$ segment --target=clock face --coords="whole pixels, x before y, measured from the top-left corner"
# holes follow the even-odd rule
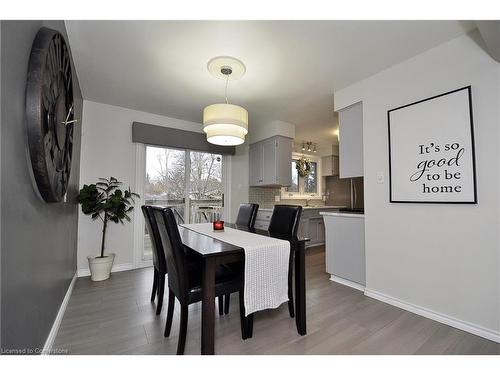
[[[35,185],[41,197],[47,202],[60,202],[67,190],[71,168],[73,141],[73,122],[74,118],[73,103],[73,90],[70,53],[63,37],[58,31],[42,27],[37,34],[33,43],[29,63],[26,93],[26,115],[29,153]]]

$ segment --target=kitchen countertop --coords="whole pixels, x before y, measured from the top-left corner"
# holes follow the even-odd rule
[[[330,216],[349,217],[364,218],[364,213],[343,212],[320,212],[320,215],[325,216]]]
[[[301,207],[305,210],[311,210],[313,209],[317,210],[328,209],[337,209],[346,208],[346,206],[316,206],[318,207],[310,206],[303,206]],[[272,212],[273,210],[273,208],[259,208],[259,211],[267,211]]]

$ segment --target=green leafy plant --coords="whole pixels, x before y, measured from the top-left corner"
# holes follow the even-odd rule
[[[99,177],[99,181],[94,184],[86,185],[79,191],[78,201],[82,208],[82,212],[86,215],[90,215],[93,220],[101,219],[103,225],[102,232],[101,253],[99,258],[104,258],[105,240],[108,221],[124,224],[124,220],[129,221],[131,220],[128,214],[133,210],[134,197],[139,198],[139,195],[133,192],[129,188],[122,191],[119,187],[123,184],[112,176],[108,179]]]

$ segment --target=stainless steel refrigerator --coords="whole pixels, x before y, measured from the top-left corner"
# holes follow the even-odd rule
[[[337,176],[328,176],[326,179],[326,186],[325,190],[326,200],[326,205],[343,205],[347,209],[360,212],[364,211],[364,188],[363,177],[348,178],[342,179]]]

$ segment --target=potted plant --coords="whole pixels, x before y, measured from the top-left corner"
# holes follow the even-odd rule
[[[79,192],[78,201],[82,208],[82,212],[86,215],[90,215],[93,220],[101,219],[102,223],[102,235],[100,256],[88,256],[89,267],[92,281],[101,281],[109,278],[115,255],[113,252],[108,255],[104,255],[106,233],[108,222],[123,223],[131,220],[128,214],[133,210],[134,197],[140,197],[129,189],[122,191],[119,187],[123,184],[114,177],[110,177],[109,179],[101,178],[95,184],[85,185]]]

